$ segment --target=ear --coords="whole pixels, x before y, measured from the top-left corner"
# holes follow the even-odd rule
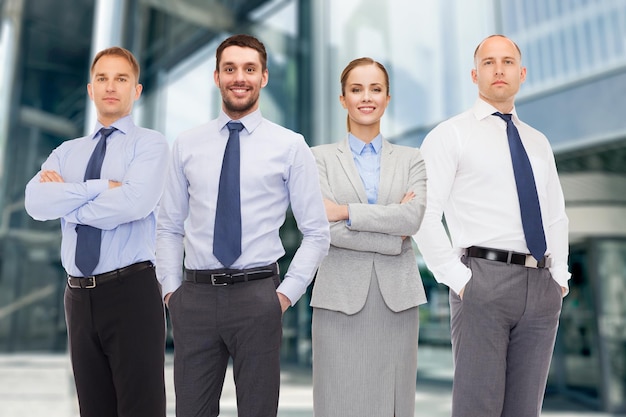
[[[471,71],[471,75],[472,81],[475,85],[476,84],[478,83],[477,76],[477,71],[476,69],[472,69]]]
[[[88,94],[89,96],[92,101],[94,100],[93,93],[93,88],[91,83],[89,83],[87,84],[87,88]]]
[[[520,80],[521,84],[522,83],[525,81],[526,77],[527,70],[526,67],[521,67]]]
[[[263,73],[261,87],[262,88],[263,88],[268,84],[269,80],[269,72],[267,68],[263,71]]]
[[[345,97],[343,95],[339,95],[339,100],[341,104],[344,109],[347,109],[347,106],[345,102]]]
[[[219,88],[220,87],[219,82],[219,73],[217,69],[215,70],[214,71],[214,81],[215,85]]]
[[[137,84],[135,88],[135,100],[137,100],[140,98],[143,88],[142,84]]]

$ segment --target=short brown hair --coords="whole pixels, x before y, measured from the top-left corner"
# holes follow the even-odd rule
[[[224,40],[218,47],[216,51],[216,70],[219,70],[222,52],[228,47],[233,46],[246,47],[258,51],[263,71],[267,70],[267,53],[264,44],[256,38],[247,34],[236,34]]]
[[[136,83],[140,82],[139,81],[140,71],[140,67],[138,62],[134,55],[128,50],[124,48],[115,46],[100,51],[96,55],[93,60],[90,71],[92,76],[96,64],[98,60],[104,56],[118,56],[123,58],[127,60],[130,64],[133,70],[136,79]]]

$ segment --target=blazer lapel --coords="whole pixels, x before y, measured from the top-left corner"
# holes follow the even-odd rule
[[[381,150],[380,174],[377,204],[389,204],[389,193],[393,188],[393,180],[395,173],[395,165],[393,155],[393,148],[390,143],[383,138]]]
[[[359,199],[359,202],[364,203],[368,203],[366,192],[359,174],[353,159],[352,153],[347,138],[338,144],[336,154],[339,162]]]

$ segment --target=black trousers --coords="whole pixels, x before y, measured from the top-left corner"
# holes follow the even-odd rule
[[[233,368],[237,399],[238,417],[272,417],[277,415],[280,379],[280,347],[282,336],[282,312],[276,290],[279,280],[279,275],[270,278],[220,287],[209,284],[185,281],[172,295],[169,301],[170,317],[172,321],[174,342],[174,380],[176,396],[176,416],[181,417],[214,417],[219,415],[219,404],[229,358],[233,359]]]
[[[65,288],[65,309],[69,340],[69,347],[79,404],[81,417],[166,417],[164,374],[165,326],[164,309],[160,289],[153,266],[140,271],[123,275],[110,282],[88,289]]]

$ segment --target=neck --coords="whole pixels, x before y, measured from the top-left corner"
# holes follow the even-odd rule
[[[370,126],[351,126],[350,133],[364,142],[369,143],[375,139],[380,133],[379,125],[374,125]]]
[[[510,114],[514,107],[514,99],[512,98],[507,100],[501,101],[497,101],[491,100],[481,95],[479,97],[484,101],[489,104],[496,108],[500,113],[506,114]]]

